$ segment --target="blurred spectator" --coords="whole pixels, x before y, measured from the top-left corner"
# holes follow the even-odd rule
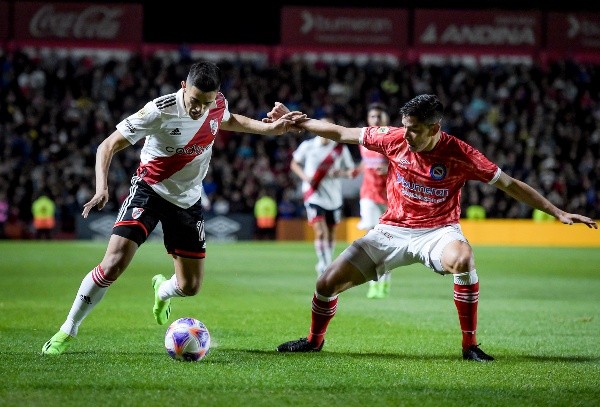
[[[41,239],[52,240],[54,229],[56,225],[55,215],[56,207],[55,203],[49,196],[44,193],[34,200],[32,204],[31,210],[33,218],[34,235],[36,239]]]
[[[5,237],[4,226],[8,219],[9,213],[9,206],[5,191],[0,191],[0,239],[4,239]]]
[[[277,210],[277,204],[271,193],[264,189],[261,189],[259,196],[254,205],[254,214],[256,222],[256,226],[255,237],[259,240],[274,240],[276,236]]]
[[[493,65],[465,66],[459,64],[427,65],[414,62],[360,64],[351,60],[340,63],[294,59],[270,65],[251,61],[220,62],[227,79],[223,84],[231,106],[259,120],[276,100],[316,117],[332,116],[336,123],[352,126],[362,126],[368,104],[376,101],[388,105],[391,125],[399,125],[398,107],[418,93],[435,92],[447,105],[444,130],[454,134],[462,134],[468,142],[496,161],[507,174],[525,180],[568,211],[600,219],[600,66],[569,61],[550,62],[546,65],[498,63]],[[30,224],[32,199],[40,192],[42,179],[52,192],[57,208],[57,222],[62,232],[72,233],[83,203],[93,190],[93,170],[96,149],[109,129],[122,119],[124,114],[148,99],[168,92],[168,88],[177,82],[188,53],[182,45],[182,61],[173,60],[164,54],[130,55],[104,53],[100,56],[77,57],[67,54],[37,52],[35,48],[0,51],[0,177],[10,211],[6,218],[17,216],[20,223]],[[289,169],[292,154],[303,137],[293,134],[257,140],[254,136],[234,137],[222,130],[214,141],[211,172],[205,180],[207,196],[214,202],[213,211],[251,213],[261,188],[272,188],[279,199],[281,217],[303,214],[302,194],[285,192],[297,184]],[[480,184],[466,188],[462,203],[463,216],[467,216],[467,206],[474,204],[484,206],[487,218],[531,218],[532,210]],[[117,210],[129,186],[129,180],[136,168],[140,145],[117,156],[111,166],[114,176],[109,182],[112,194],[105,210]],[[13,218],[10,223],[13,232],[16,224]],[[475,201],[470,199],[471,188]]]

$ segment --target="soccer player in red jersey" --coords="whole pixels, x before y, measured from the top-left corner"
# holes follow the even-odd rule
[[[360,220],[357,226],[359,229],[367,231],[374,228],[378,223],[381,216],[387,208],[387,196],[386,185],[389,160],[383,154],[367,148],[363,145],[358,145],[362,160],[358,168],[358,172],[362,172],[363,176],[360,191]],[[367,293],[367,298],[373,299],[378,298],[384,298],[389,295],[391,282],[391,273],[385,273],[376,280],[369,280],[369,289]],[[369,105],[367,109],[367,126],[385,126],[389,125],[389,116],[383,103],[376,102]]]
[[[96,192],[84,206],[82,215],[85,219],[93,208],[103,209],[109,199],[108,174],[113,156],[121,150],[144,140],[138,168],[131,180],[130,192],[123,203],[115,221],[104,257],[83,279],[67,317],[56,334],[42,346],[42,355],[60,355],[71,345],[83,320],[102,299],[111,285],[125,271],[139,248],[160,221],[163,226],[165,251],[173,257],[174,272],[169,279],[159,273],[152,278],[154,303],[153,312],[155,320],[161,325],[167,322],[170,312],[170,298],[192,296],[199,292],[203,280],[206,245],[202,204],[202,181],[207,172],[215,139],[221,129],[241,133],[253,133],[263,135],[279,135],[289,131],[295,117],[304,117],[297,111],[275,121],[265,122],[230,112],[227,99],[220,91],[221,79],[218,65],[208,62],[199,62],[192,65],[185,81],[181,81],[181,88],[175,93],[165,95],[148,102],[145,106],[116,125],[116,130],[97,147],[95,171]]]
[[[441,275],[453,274],[454,300],[457,309],[462,336],[462,359],[483,362],[495,360],[480,348],[476,338],[479,283],[472,249],[459,226],[461,189],[467,180],[477,180],[495,186],[517,200],[550,214],[565,224],[582,223],[597,230],[598,226],[591,218],[577,214],[568,213],[558,208],[527,184],[508,175],[476,149],[440,129],[444,106],[435,95],[420,95],[407,102],[400,110],[403,127],[378,127],[350,128],[309,118],[298,126],[311,132],[341,143],[359,144],[385,155],[390,161],[387,182],[388,207],[377,226],[342,252],[317,281],[312,303],[312,318],[308,336],[281,344],[276,349],[281,352],[309,352],[320,351],[324,345],[326,329],[336,312],[339,293],[376,278],[395,268],[419,262]],[[278,118],[289,111],[284,105],[277,103],[268,115],[269,121]]]

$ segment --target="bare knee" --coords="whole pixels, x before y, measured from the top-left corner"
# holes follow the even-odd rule
[[[181,293],[182,292],[185,296],[195,296],[200,290],[200,286],[199,282],[187,282],[180,286]]]
[[[454,241],[447,246],[444,250],[442,259],[442,263],[445,270],[453,274],[468,272],[474,268],[474,263],[472,249],[468,243],[459,241]]]
[[[316,291],[323,296],[332,297],[339,293],[335,291],[335,286],[333,283],[332,273],[327,273],[327,271],[318,277],[316,284]]]
[[[122,256],[111,255],[105,256],[100,265],[104,274],[105,278],[113,281],[117,279],[125,270],[128,266],[129,262],[125,260]]]
[[[332,297],[341,293],[353,287],[364,283],[366,279],[362,273],[354,266],[350,263],[339,257],[338,257],[317,280],[316,287],[316,291],[321,295],[329,297]]]

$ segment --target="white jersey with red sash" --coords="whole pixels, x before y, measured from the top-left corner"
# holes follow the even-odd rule
[[[330,141],[323,145],[320,137],[313,137],[313,138],[303,141],[293,153],[293,159],[302,166],[305,174],[312,179],[314,183],[303,182],[302,186],[302,191],[305,196],[305,203],[315,204],[327,210],[332,210],[337,209],[342,206],[343,202],[342,187],[341,179],[337,177],[332,177],[327,174],[332,170],[337,169],[353,169],[355,164],[351,154],[347,146],[343,145],[336,150],[337,143]],[[313,183],[316,188],[313,188]]]
[[[145,105],[142,109],[117,124],[117,129],[133,144],[145,137],[145,141],[140,156],[141,162],[135,174],[149,184],[155,192],[168,201],[182,208],[189,208],[201,198],[202,190],[202,182],[207,172],[211,157],[213,144],[220,127],[221,122],[229,120],[230,114],[227,101],[223,94],[218,92],[214,107],[210,109],[198,120],[192,120],[186,112],[183,101],[183,88],[177,92],[157,98]]]
[[[461,209],[460,204],[461,190],[467,180],[475,180],[491,184],[495,183],[501,174],[501,169],[476,149],[455,137],[443,132],[437,145],[431,151],[414,153],[410,151],[404,137],[405,129],[394,127],[367,127],[362,129],[359,143],[368,148],[381,153],[388,157],[391,165],[388,172],[387,185],[388,208],[380,219],[380,223],[409,228],[430,228],[459,223]]]

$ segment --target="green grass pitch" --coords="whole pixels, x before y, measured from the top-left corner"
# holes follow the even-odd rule
[[[210,330],[213,345],[208,356],[197,364],[170,360],[163,347],[165,327],[153,322],[151,278],[156,273],[172,274],[172,261],[160,243],[143,244],[126,273],[111,287],[101,304],[86,318],[69,352],[59,357],[41,357],[41,345],[57,330],[66,316],[83,276],[101,261],[106,242],[0,242],[0,406],[311,406],[600,406],[600,248],[532,248],[474,247],[480,283],[478,340],[484,350],[497,358],[494,363],[480,364],[461,360],[459,323],[453,301],[452,277],[438,275],[418,264],[393,271],[391,297],[380,300],[366,299],[366,284],[342,294],[322,352],[307,354],[279,354],[274,349],[279,343],[307,335],[310,319],[310,306],[315,280],[315,256],[311,242],[279,242],[209,243],[206,261],[206,276],[199,296],[173,300],[171,320],[188,315],[202,320]],[[338,242],[338,254],[346,244]]]

